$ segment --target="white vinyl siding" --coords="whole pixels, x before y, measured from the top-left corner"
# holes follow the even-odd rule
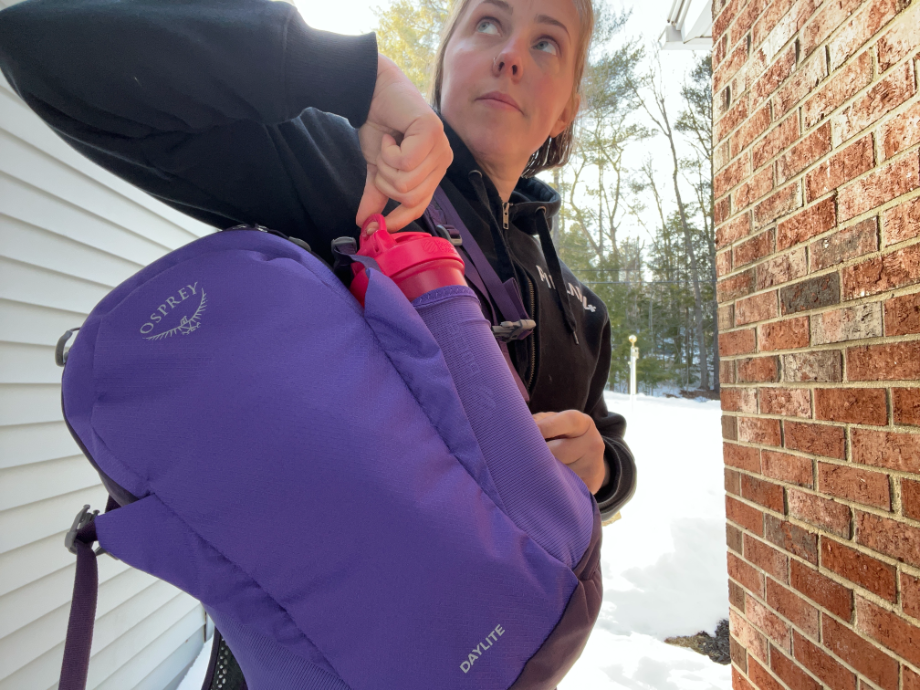
[[[106,495],[97,475],[67,431],[61,415],[60,390],[61,369],[54,364],[54,347],[62,332],[79,325],[106,292],[160,256],[214,230],[180,214],[95,166],[66,145],[23,104],[0,76],[0,690],[49,690],[57,686],[75,570],[75,557],[64,549],[63,537],[83,503],[104,509]],[[88,686],[101,690],[173,690],[202,647],[206,620],[199,602],[174,588],[105,555],[99,559],[100,591]]]

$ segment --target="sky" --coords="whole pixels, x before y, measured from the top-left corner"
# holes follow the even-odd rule
[[[295,4],[307,22],[313,27],[344,34],[358,34],[372,31],[377,22],[373,12],[374,8],[385,8],[390,5],[388,0],[336,0],[332,2],[313,0],[295,0]],[[657,38],[663,30],[670,8],[671,0],[653,0],[649,2],[634,2],[630,0],[610,0],[615,8],[631,8],[633,12],[633,24],[637,31],[651,38]],[[704,0],[692,0],[688,15],[697,15],[703,9]],[[692,53],[683,53],[683,57],[678,55],[673,59],[676,66]]]
[[[359,34],[373,31],[378,22],[373,10],[387,8],[392,0],[292,0],[304,18],[311,27],[346,34]],[[664,30],[673,0],[594,0],[595,4],[606,1],[614,10],[628,9],[633,13],[622,35],[642,37],[643,43],[647,46],[658,40]],[[696,58],[697,52],[686,50],[670,50],[662,52],[661,63],[663,80],[666,86],[668,110],[673,120],[681,107],[680,86]],[[658,178],[669,179],[671,162],[670,151],[664,139],[660,136],[628,151],[624,157],[627,167],[636,168],[641,165],[646,155],[651,155],[655,166],[663,173]],[[635,220],[625,219],[623,227],[617,232],[627,236],[639,236],[647,242],[650,238]],[[688,28],[705,9],[707,0],[691,0],[687,21]],[[657,211],[648,222],[654,226],[657,222]],[[683,192],[687,198],[690,194],[688,190]],[[647,200],[645,205],[650,206],[651,201]]]
[[[295,5],[310,26],[338,33],[349,34],[359,34],[373,31],[377,23],[374,9],[386,9],[390,4],[389,0],[335,0],[331,2],[324,0],[294,0]],[[643,35],[649,41],[655,40],[663,33],[672,0],[656,0],[635,2],[631,0],[608,0],[612,7],[619,9],[632,9],[632,16],[628,29],[630,33]],[[667,77],[675,77],[678,83],[693,59],[694,51],[666,51],[661,61]],[[696,16],[703,8],[704,0],[692,0],[688,16]]]

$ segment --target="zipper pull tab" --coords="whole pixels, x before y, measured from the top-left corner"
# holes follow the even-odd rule
[[[505,230],[509,229],[510,202],[504,202],[502,206],[503,210],[503,227]]]

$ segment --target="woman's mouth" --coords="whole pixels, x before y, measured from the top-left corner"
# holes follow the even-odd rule
[[[514,99],[507,94],[495,91],[483,95],[476,99],[482,101],[491,106],[506,110],[510,110],[522,112],[520,107]]]

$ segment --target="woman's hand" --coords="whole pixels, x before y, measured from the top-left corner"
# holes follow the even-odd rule
[[[570,467],[582,480],[592,494],[597,493],[609,480],[607,465],[604,461],[605,444],[592,418],[586,414],[576,410],[567,410],[560,412],[542,412],[532,415],[541,433],[554,457]]]
[[[365,188],[356,217],[359,227],[372,214],[382,212],[388,200],[393,199],[401,204],[386,217],[387,229],[392,232],[398,231],[423,214],[453,158],[441,121],[412,83],[391,60],[379,54],[377,79],[367,120],[358,130],[360,143],[367,165],[367,176]]]

